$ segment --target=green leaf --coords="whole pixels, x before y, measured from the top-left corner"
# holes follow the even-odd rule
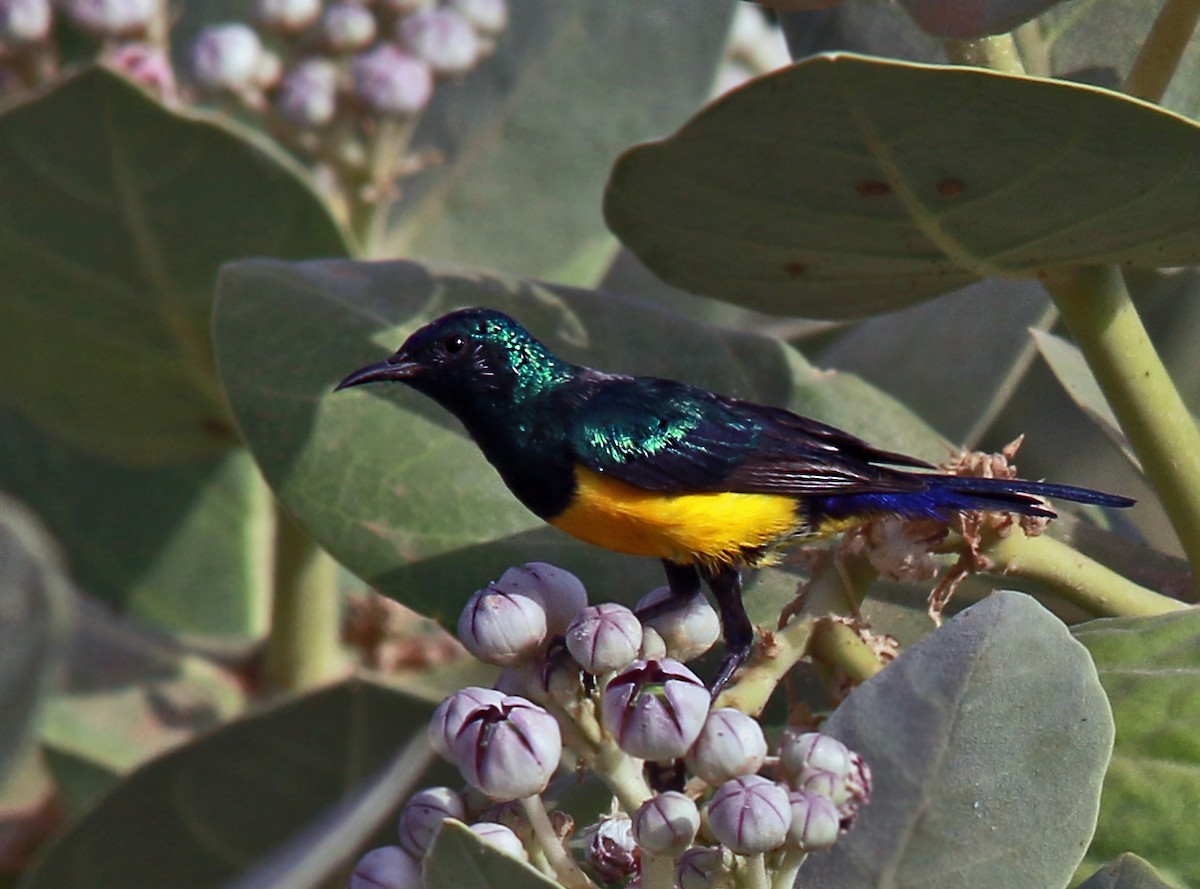
[[[388,256],[437,259],[570,283],[594,284],[616,247],[597,210],[612,159],[631,143],[657,135],[692,113],[707,95],[726,41],[730,4],[703,0],[665,6],[662,2],[546,3],[541,0],[510,0],[510,27],[497,39],[497,51],[460,85],[441,84],[417,131],[416,148],[435,151],[445,159],[404,184],[404,196],[388,246]]]
[[[227,643],[262,638],[268,622],[273,504],[250,455],[242,448],[209,458],[170,466],[130,468],[90,454],[48,434],[12,408],[0,408],[0,486],[26,501],[61,541],[80,587],[117,609],[193,639]]]
[[[561,889],[558,883],[542,874],[526,863],[513,858],[483,841],[464,824],[457,821],[447,821],[439,832],[424,862],[424,878],[426,889],[525,889]]]
[[[1104,432],[1140,472],[1141,466],[1110,407],[1078,347],[1067,340],[1045,331],[1033,330],[1032,333],[1037,349],[1067,393],[1080,409]]]
[[[1105,784],[1099,823],[1089,855],[1094,865],[1128,850],[1152,860],[1167,879],[1185,885],[1200,884],[1200,839],[1189,820],[1200,803],[1200,697],[1195,693],[1200,679],[1200,610],[1192,609],[1161,617],[1096,620],[1077,627],[1073,633],[1090,650],[1113,708],[1118,736]]]
[[[0,714],[0,783],[22,754],[45,697],[58,674],[64,658],[70,620],[71,587],[59,555],[32,514],[9,497],[0,494]]]
[[[1172,889],[1172,885],[1163,879],[1148,862],[1132,853],[1123,853],[1102,867],[1078,887],[1078,889]]]
[[[210,887],[227,883],[294,836],[387,764],[428,717],[431,706],[363,682],[351,681],[327,688],[224,727],[201,740],[156,759],[128,778],[54,844],[22,884],[25,889],[109,889],[128,889],[135,886]]]
[[[1200,149],[1200,127],[1150,105],[1102,90],[961,67],[924,66],[839,54],[818,56],[758,79],[716,101],[668,140],[634,147],[616,163],[606,196],[605,215],[614,231],[659,277],[686,289],[770,312],[832,318],[864,316],[910,305],[985,277],[1032,277],[1044,268],[1078,263],[1187,264],[1200,260],[1200,226],[1194,223],[1193,195],[1200,189],[1200,169],[1189,161]],[[934,96],[941,113],[926,113]]]
[[[937,438],[905,409],[850,375],[820,374],[781,341],[708,327],[619,296],[490,277],[465,271],[443,272],[413,263],[281,262],[251,261],[230,265],[221,278],[215,326],[220,369],[231,405],[267,479],[287,509],[332,554],[374,586],[428,615],[454,614],[470,593],[514,563],[545,560],[579,573],[594,595],[628,600],[663,582],[657,563],[602,552],[571,540],[522,509],[449,414],[402,385],[334,394],[333,386],[353,369],[384,357],[421,323],[460,305],[487,305],[511,312],[568,359],[608,369],[685,379],[700,386],[801,410],[896,448],[934,457],[942,452]]]
[[[163,465],[212,457],[236,445],[212,364],[209,327],[217,266],[230,258],[251,255],[297,257],[346,254],[343,235],[296,165],[264,140],[216,119],[170,110],[115,73],[92,68],[0,117],[0,266],[9,270],[2,299],[5,322],[0,328],[0,397],[14,404],[44,428],[83,451],[134,465]]]
[[[869,887],[973,889],[1065,886],[1081,857],[1094,828],[1102,778],[1112,745],[1113,727],[1110,711],[1087,651],[1072,640],[1065,626],[1028,596],[1001,591],[967,609],[902,654],[889,667],[854,691],[822,728],[862,754],[874,773],[875,787],[871,802],[861,810],[853,829],[831,849],[811,857],[802,870],[799,883],[806,887]]]

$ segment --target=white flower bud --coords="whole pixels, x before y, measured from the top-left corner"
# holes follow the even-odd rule
[[[49,0],[0,0],[0,41],[16,44],[41,42],[48,37],[52,21],[52,12]]]
[[[645,625],[654,629],[662,636],[669,656],[682,662],[694,660],[709,651],[720,637],[721,627],[719,616],[703,594],[698,593],[687,600],[677,602],[667,611],[642,620]],[[662,586],[643,596],[634,609],[639,615],[657,605],[668,601],[673,597],[668,586]]]
[[[529,562],[522,566],[515,566],[506,570],[500,578],[491,585],[494,589],[527,596],[539,602],[546,612],[548,631],[551,635],[563,635],[571,622],[580,611],[587,607],[587,592],[581,581],[569,571],[545,562]]]
[[[490,822],[481,822],[470,826],[470,830],[476,834],[485,842],[501,851],[510,857],[523,861],[528,862],[528,854],[526,848],[513,830],[502,824]]]
[[[337,67],[326,59],[315,59],[304,60],[285,74],[275,99],[275,107],[282,116],[297,126],[308,127],[318,127],[326,125],[334,119],[337,108]]]
[[[819,794],[806,791],[790,791],[789,798],[792,814],[792,820],[788,835],[788,843],[801,851],[807,852],[831,846],[837,839],[841,831],[841,816],[832,800]]]
[[[478,708],[485,705],[502,703],[507,695],[494,689],[478,687],[467,687],[449,696],[437,707],[432,715],[428,730],[428,737],[432,748],[441,756],[450,761],[454,760],[453,748],[455,741],[465,722]]]
[[[355,866],[349,885],[349,889],[423,889],[421,863],[398,846],[388,846],[372,850],[364,855]]]
[[[602,699],[601,714],[603,724],[621,749],[633,756],[650,760],[670,760],[684,755],[699,734],[709,711],[710,694],[700,679],[685,666],[669,658],[659,661],[636,661],[613,678],[606,688]]]
[[[355,96],[368,108],[376,113],[401,116],[414,114],[424,108],[432,96],[433,82],[432,73],[427,63],[388,44],[381,44],[355,58],[352,67]]]
[[[547,636],[546,615],[540,604],[528,597],[500,592],[489,586],[476,592],[467,603],[458,621],[458,637],[467,649],[479,660],[500,666],[509,666],[534,659],[539,653]]]
[[[416,56],[427,62],[434,72],[445,75],[465,73],[475,65],[482,53],[482,46],[478,34],[468,21],[456,11],[444,8],[418,11],[402,19],[398,26],[398,37],[402,45]]]
[[[733,779],[721,785],[707,804],[707,818],[710,829],[717,840],[737,854],[745,855],[763,853],[779,847],[786,839],[791,822],[791,810],[787,790],[782,786],[759,776],[751,775]]]
[[[760,725],[755,719],[733,708],[723,708],[710,713],[696,741],[687,755],[687,766],[697,775],[711,785],[716,786],[732,778],[757,773],[764,763],[767,753],[767,744]]]
[[[453,749],[454,759],[467,782],[490,797],[502,801],[519,799],[544,791],[559,764],[562,752],[561,734],[557,721],[544,709],[520,697],[508,696],[498,703],[484,704],[467,716],[455,739]]]
[[[642,642],[638,654],[638,659],[645,660],[661,660],[668,656],[665,642],[659,633],[651,627],[643,625],[642,630]]]
[[[422,790],[412,796],[406,804],[400,815],[398,829],[400,845],[408,852],[420,859],[428,851],[443,823],[448,818],[463,820],[465,812],[461,797],[457,792],[445,787],[435,787]]]
[[[159,9],[159,0],[65,0],[64,7],[68,16],[75,25],[98,36],[119,36],[143,34]]]
[[[633,834],[639,846],[653,854],[678,854],[691,845],[699,829],[700,815],[695,803],[684,794],[674,791],[669,791],[654,796],[641,805],[632,818]]]
[[[727,849],[701,846],[696,846],[685,851],[680,857],[677,865],[676,876],[679,889],[730,889],[733,885],[733,857]]]
[[[321,18],[320,30],[326,45],[335,52],[349,52],[368,46],[376,37],[376,24],[375,17],[369,9],[352,2],[341,2],[327,8]]]
[[[493,35],[497,34],[504,30],[508,22],[508,10],[506,0],[450,0],[448,6],[466,18],[475,29],[482,34]]]
[[[258,35],[248,26],[236,22],[205,27],[200,33],[192,47],[192,68],[197,83],[205,89],[240,92],[253,85],[262,48]]]
[[[642,626],[631,610],[614,602],[586,607],[578,613],[567,629],[564,643],[574,659],[588,672],[596,675],[619,669],[633,662],[637,657],[642,640]]]
[[[321,10],[321,0],[257,0],[254,13],[256,20],[266,27],[284,34],[296,34],[315,22]]]

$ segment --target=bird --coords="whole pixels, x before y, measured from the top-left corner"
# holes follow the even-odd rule
[[[742,568],[768,565],[786,545],[828,536],[885,516],[949,520],[960,511],[993,511],[1055,518],[1043,496],[1119,509],[1133,505],[1133,499],[1086,488],[1028,480],[969,477],[939,473],[926,461],[878,448],[845,431],[788,410],[723,395],[674,380],[606,372],[564,361],[508,314],[478,306],[449,312],[415,331],[392,356],[349,373],[333,391],[375,383],[400,382],[429,397],[456,417],[519,502],[545,522],[587,543],[628,555],[658,558],[665,568],[671,602],[690,601],[706,583],[718,605],[727,650],[711,687],[714,698],[751,654],[755,632],[742,603]]]

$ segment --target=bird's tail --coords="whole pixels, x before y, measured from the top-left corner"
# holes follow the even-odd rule
[[[1016,479],[1011,480],[965,476],[929,474],[920,476],[928,483],[926,489],[914,491],[864,492],[826,497],[816,507],[817,525],[824,519],[836,521],[858,517],[892,515],[910,518],[944,519],[957,511],[994,511],[1052,518],[1057,515],[1041,498],[1052,498],[1115,508],[1124,508],[1134,505],[1135,499],[1081,487]]]

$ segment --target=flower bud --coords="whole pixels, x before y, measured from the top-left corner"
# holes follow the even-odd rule
[[[603,818],[584,832],[586,861],[605,882],[615,882],[629,877],[638,871],[637,851],[630,818],[622,814]]]
[[[831,736],[813,732],[798,734],[786,730],[780,742],[780,764],[782,773],[793,788],[819,793],[830,798],[838,808],[844,819],[852,820],[859,806],[869,801],[872,787],[871,769],[862,757]],[[849,821],[843,824],[843,829],[848,829]]]
[[[490,35],[498,34],[506,28],[508,20],[508,11],[506,0],[450,0],[447,6],[462,15],[479,33]]]
[[[326,45],[334,52],[350,52],[365,47],[373,41],[376,35],[376,22],[371,10],[352,2],[341,2],[327,8],[321,18],[320,31]]]
[[[467,719],[482,706],[501,703],[507,698],[504,694],[493,689],[478,687],[467,687],[449,696],[437,707],[432,715],[428,730],[428,735],[431,747],[446,760],[454,761],[453,749],[455,741]]]
[[[337,106],[337,67],[326,59],[307,59],[285,74],[275,99],[275,107],[282,116],[295,125],[303,127],[319,127],[330,123],[335,117]]]
[[[16,44],[41,42],[48,37],[52,21],[52,13],[50,0],[0,0],[0,42]]]
[[[401,813],[398,828],[400,844],[406,851],[419,859],[424,855],[432,844],[444,821],[448,818],[463,820],[465,814],[462,800],[458,793],[446,787],[434,787],[419,791],[410,798]]]
[[[444,8],[418,11],[402,19],[398,26],[398,37],[402,45],[412,53],[426,62],[435,73],[445,75],[464,73],[472,68],[481,56],[482,48],[478,34],[465,17],[453,10]]]
[[[236,22],[205,27],[200,33],[192,47],[192,69],[197,83],[203,88],[214,91],[225,90],[238,93],[253,85],[262,49],[258,35],[248,26]]]
[[[372,850],[364,855],[356,864],[349,883],[349,889],[423,889],[421,863],[398,846],[387,846]]]
[[[667,611],[642,619],[644,623],[658,632],[665,642],[669,656],[682,662],[690,661],[706,653],[720,637],[721,627],[719,616],[703,594],[697,593],[689,599],[677,602]],[[651,608],[672,599],[670,587],[662,586],[648,593],[636,604],[635,611],[639,615]]]
[[[432,96],[433,83],[431,70],[425,62],[407,54],[389,44],[381,44],[355,58],[352,67],[355,96],[370,110],[383,115],[408,115],[421,111]]]
[[[321,0],[257,0],[254,9],[254,14],[257,21],[267,28],[283,34],[296,34],[315,22],[321,11]]]
[[[642,626],[631,610],[614,602],[586,607],[579,612],[568,628],[565,637],[566,647],[572,656],[586,671],[595,675],[619,669],[631,663],[637,656],[642,640]]]
[[[684,794],[674,791],[669,791],[654,796],[641,805],[632,818],[633,835],[640,847],[653,854],[678,854],[691,845],[698,831],[700,822],[699,812],[694,802]]]
[[[503,801],[523,798],[543,791],[557,769],[562,753],[561,733],[557,721],[544,709],[520,697],[510,696],[497,703],[483,704],[467,716],[455,739],[453,747],[454,758],[467,782],[492,798]]]
[[[106,66],[121,72],[134,81],[154,91],[161,96],[171,98],[176,97],[177,89],[173,67],[166,53],[162,48],[141,42],[124,42],[104,55],[103,61]]]
[[[816,732],[797,733],[789,726],[781,735],[779,747],[780,766],[782,773],[790,783],[796,781],[806,768],[828,771],[841,775],[847,774],[850,770],[851,754],[848,748],[834,737]]]
[[[160,0],[66,0],[64,7],[69,18],[77,26],[95,35],[103,37],[136,35],[144,33],[158,10]]]
[[[668,760],[683,756],[699,734],[708,713],[711,695],[700,679],[685,666],[669,658],[658,661],[636,661],[610,680],[602,698],[601,715],[603,724],[621,749],[633,756],[650,760]]]
[[[547,636],[546,615],[540,604],[528,597],[500,592],[489,586],[476,592],[467,603],[458,621],[458,637],[467,649],[479,660],[500,666],[507,666],[531,660],[537,656]]]
[[[576,576],[562,568],[543,562],[531,562],[521,566],[515,566],[508,569],[491,586],[498,590],[523,595],[538,601],[546,612],[548,631],[551,635],[563,635],[574,617],[588,605],[586,588]]]
[[[733,886],[733,861],[732,856],[727,849],[701,846],[696,846],[687,850],[680,856],[676,871],[678,889],[728,889]]]
[[[841,830],[841,816],[833,802],[828,798],[819,794],[806,791],[791,791],[788,796],[792,814],[792,821],[788,833],[788,843],[803,852],[813,851],[831,846],[837,839]]]
[[[651,627],[643,625],[642,630],[642,642],[638,654],[638,659],[645,660],[660,660],[667,657],[667,648],[661,635]]]
[[[526,848],[513,830],[502,824],[490,822],[481,822],[470,826],[470,830],[480,837],[484,842],[498,849],[510,857],[523,861],[528,862],[528,854]]]
[[[280,83],[283,72],[283,62],[279,55],[264,48],[260,53],[253,77],[253,84],[261,90],[272,90]]]
[[[757,773],[764,763],[767,753],[767,745],[760,724],[749,716],[733,708],[723,708],[710,713],[700,734],[687,755],[687,766],[697,775],[711,785],[716,786],[732,778]]]
[[[869,801],[871,789],[870,771],[863,762],[865,772],[852,773],[848,776],[840,776],[832,772],[810,768],[804,770],[796,784],[797,789],[818,794],[830,799],[842,817],[842,830],[848,830],[852,824],[860,806]]]
[[[787,790],[782,786],[759,776],[751,775],[733,779],[721,785],[706,805],[708,825],[716,839],[736,853],[742,855],[763,853],[782,845],[786,838],[791,821],[791,810]]]

